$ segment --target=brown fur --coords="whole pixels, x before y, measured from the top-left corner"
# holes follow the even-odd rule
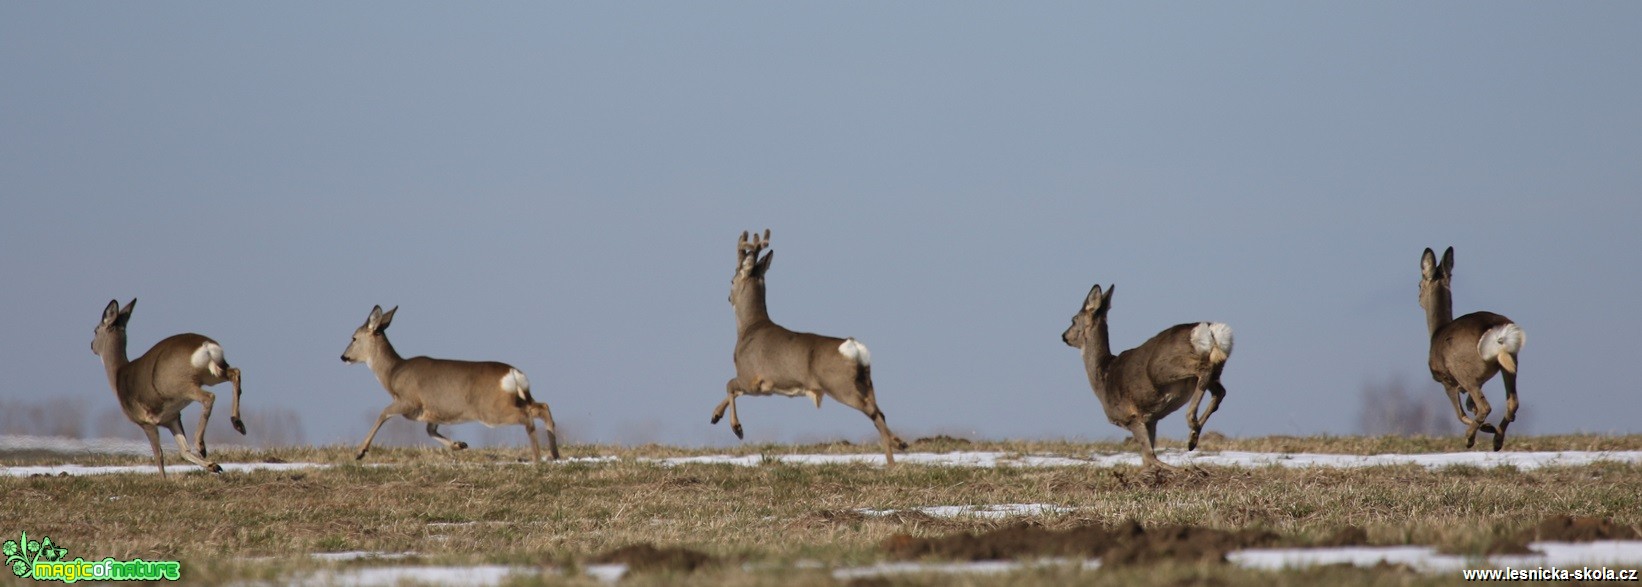
[[[220,376],[212,373],[208,366],[196,367],[192,362],[192,355],[205,345],[218,343],[205,336],[189,333],[174,335],[161,341],[135,360],[127,360],[126,325],[136,302],[135,298],[122,310],[116,301],[110,301],[94,334],[91,349],[103,360],[110,384],[126,416],[143,430],[150,443],[160,475],[165,476],[164,460],[158,437],[158,427],[163,426],[172,432],[183,458],[213,472],[221,472],[221,467],[208,459],[204,433],[214,405],[215,395],[202,387],[231,381],[235,387],[230,418],[235,429],[243,435],[245,430],[239,411],[240,371],[223,361],[219,366],[224,374]],[[181,421],[181,411],[192,402],[200,402],[202,409],[193,449],[189,448]]]
[[[1219,381],[1226,357],[1215,346],[1205,352],[1196,351],[1191,342],[1191,332],[1199,323],[1180,324],[1166,329],[1140,345],[1114,357],[1110,352],[1107,318],[1114,286],[1103,293],[1096,284],[1062,337],[1067,345],[1081,349],[1090,383],[1110,422],[1131,432],[1141,447],[1143,462],[1149,467],[1174,468],[1161,462],[1155,455],[1156,424],[1189,401],[1188,423],[1192,431],[1187,450],[1194,450],[1206,421],[1218,408],[1227,391]],[[1197,414],[1198,404],[1206,390],[1213,396],[1200,419]]]
[[[861,412],[872,420],[879,432],[888,464],[894,464],[893,450],[906,448],[907,444],[889,430],[884,414],[877,406],[869,364],[860,364],[841,353],[839,349],[848,339],[792,331],[770,321],[765,301],[765,275],[774,252],[758,256],[768,244],[769,231],[765,230],[762,240],[757,235],[749,242],[745,231],[738,246],[738,267],[732,282],[730,300],[737,317],[737,342],[734,353],[737,376],[727,381],[725,398],[715,408],[710,422],[719,422],[728,406],[732,431],[741,439],[743,432],[735,407],[735,399],[741,395],[764,396],[770,395],[809,396],[819,408],[823,395]]]
[[[1509,318],[1490,312],[1474,312],[1453,320],[1451,282],[1454,261],[1453,248],[1449,246],[1440,262],[1429,247],[1422,253],[1419,303],[1426,313],[1430,338],[1429,366],[1433,379],[1442,384],[1460,421],[1467,425],[1466,440],[1467,449],[1473,446],[1478,431],[1494,433],[1494,450],[1502,450],[1508,425],[1514,421],[1518,405],[1516,382],[1517,357],[1513,354],[1503,353],[1494,357],[1483,357],[1478,350],[1478,343],[1484,333],[1495,327],[1513,323]],[[1501,373],[1506,392],[1506,413],[1497,427],[1485,421],[1492,410],[1481,387],[1497,373]],[[1475,415],[1466,415],[1459,397],[1462,392],[1467,395]]]
[[[448,439],[438,432],[438,425],[478,421],[490,426],[523,425],[531,444],[534,460],[541,460],[541,450],[535,435],[535,420],[543,421],[552,459],[559,460],[555,425],[547,404],[533,401],[527,389],[523,396],[503,389],[500,381],[514,368],[501,362],[478,362],[438,359],[421,356],[403,360],[384,335],[398,307],[385,313],[376,305],[364,325],[358,328],[342,356],[343,362],[366,362],[392,398],[355,454],[357,459],[364,458],[379,428],[395,415],[427,424],[427,434],[451,450],[466,449],[467,443]]]

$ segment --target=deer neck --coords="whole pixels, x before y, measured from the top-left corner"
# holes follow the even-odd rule
[[[733,304],[736,316],[738,333],[744,333],[750,328],[760,323],[771,322],[768,313],[766,304],[765,287],[761,284],[750,284],[742,290]]]
[[[1108,328],[1105,320],[1099,320],[1091,330],[1090,336],[1084,341],[1083,356],[1089,376],[1091,381],[1099,383],[1103,388],[1113,355],[1110,353]]]
[[[1437,286],[1432,288],[1428,297],[1422,305],[1425,309],[1429,333],[1433,337],[1437,331],[1453,321],[1451,292],[1449,287]]]
[[[390,384],[392,372],[405,360],[396,351],[385,335],[383,335],[379,345],[374,346],[374,350],[365,362],[375,375],[384,388],[392,390]]]
[[[106,347],[99,349],[111,387],[118,392],[119,388],[119,373],[130,363],[127,353],[125,336],[121,333],[113,337],[102,346]]]

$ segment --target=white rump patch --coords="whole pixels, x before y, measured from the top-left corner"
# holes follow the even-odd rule
[[[225,377],[225,372],[223,367],[225,364],[223,350],[219,345],[213,342],[206,342],[191,355],[190,362],[196,369],[204,369],[218,377]]]
[[[1190,337],[1194,350],[1200,354],[1207,354],[1222,361],[1230,356],[1233,345],[1233,336],[1231,328],[1226,323],[1208,323],[1204,322],[1197,325],[1192,331]]]
[[[503,377],[501,381],[501,389],[505,392],[517,395],[521,399],[526,399],[529,388],[529,382],[525,375],[520,371],[515,368],[510,370]]]
[[[1502,351],[1513,355],[1517,354],[1525,343],[1526,339],[1525,333],[1517,324],[1509,323],[1492,328],[1485,332],[1480,338],[1478,344],[1479,354],[1485,359],[1492,359],[1498,356]]]
[[[851,338],[843,342],[839,348],[839,352],[848,358],[856,362],[863,367],[870,366],[871,358],[869,350],[865,345]]]

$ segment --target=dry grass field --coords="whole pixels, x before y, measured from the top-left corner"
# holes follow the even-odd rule
[[[391,565],[504,565],[540,571],[513,577],[520,584],[596,584],[580,571],[621,548],[644,544],[689,551],[650,556],[657,564],[637,564],[622,584],[747,585],[1028,585],[1095,584],[1151,585],[1453,584],[1458,575],[1422,574],[1399,566],[1262,571],[1227,565],[1217,552],[1160,546],[1128,563],[1086,570],[1067,563],[998,574],[911,574],[839,580],[828,569],[903,560],[975,558],[922,540],[999,531],[1055,536],[1098,535],[1116,544],[1136,540],[1135,524],[1154,538],[1166,531],[1204,534],[1262,546],[1329,544],[1345,536],[1372,545],[1434,545],[1459,555],[1501,551],[1531,535],[1541,520],[1556,516],[1607,517],[1620,532],[1642,529],[1642,465],[1614,463],[1529,469],[1397,466],[1357,468],[1207,467],[1159,476],[1131,466],[981,467],[940,466],[659,464],[642,458],[719,454],[855,454],[875,452],[873,445],[748,445],[725,450],[578,445],[564,447],[565,457],[618,457],[604,462],[523,463],[527,449],[479,449],[461,452],[383,447],[358,464],[344,446],[211,453],[220,462],[323,463],[329,467],[300,470],[173,474],[168,480],[151,473],[0,478],[0,531],[50,537],[77,557],[182,561],[188,583],[289,582],[316,570],[391,563],[319,561],[311,553],[351,551],[416,554]],[[1204,450],[1362,454],[1451,452],[1461,449],[1458,438],[1273,437],[1236,440],[1213,437]],[[912,452],[985,451],[1064,456],[1132,452],[1132,447],[1116,443],[990,442],[940,438],[915,442]],[[1642,436],[1512,437],[1507,450],[1642,451]],[[936,517],[910,510],[927,505],[1050,504],[1057,511],[999,519]],[[1003,555],[1026,559],[1087,554],[1065,544]],[[56,463],[65,459],[42,454],[0,454],[5,466]],[[147,456],[73,457],[74,463],[150,465]],[[862,508],[899,511],[885,515],[864,515]]]

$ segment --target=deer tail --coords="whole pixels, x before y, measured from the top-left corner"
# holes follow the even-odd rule
[[[1214,323],[1204,322],[1197,325],[1191,332],[1191,342],[1193,347],[1197,352],[1208,356],[1211,364],[1221,364],[1228,360],[1233,348],[1233,336],[1231,328],[1226,323]]]
[[[1515,357],[1526,342],[1526,334],[1516,323],[1507,323],[1490,329],[1483,334],[1478,343],[1478,352],[1485,360],[1492,359],[1497,361],[1502,369],[1509,373],[1516,374],[1517,367]]]

